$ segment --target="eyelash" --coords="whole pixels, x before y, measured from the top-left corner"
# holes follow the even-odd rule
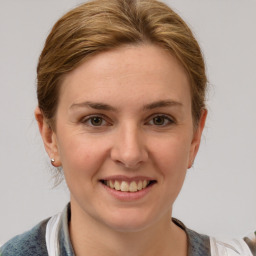
[[[149,121],[145,124],[153,125],[151,126],[156,126],[165,127],[175,123],[175,120],[168,115],[162,114],[158,114],[151,116]],[[154,121],[155,118],[163,118],[164,120],[164,124],[158,124],[160,125],[154,124],[150,124],[151,121]]]
[[[94,114],[96,115],[92,115],[84,117],[81,121],[81,123],[86,125],[90,127],[101,128],[99,127],[111,126],[112,124],[106,116],[99,114]],[[165,127],[171,125],[175,123],[175,120],[168,115],[162,114],[156,114],[154,115],[149,117],[147,122],[145,122],[145,125],[156,126],[161,127]],[[153,123],[155,118],[163,118],[164,123],[162,124],[157,124],[151,123],[152,121]],[[98,125],[93,125],[92,123],[94,118],[95,120],[96,118],[100,120],[102,122]]]
[[[111,122],[107,121],[108,117],[107,119],[104,115],[98,114],[94,115],[87,116],[81,120],[81,123],[91,127],[95,127],[110,126],[111,124]],[[99,119],[103,122],[106,123],[102,125],[102,123],[99,125],[93,125],[92,122],[94,118],[98,118]]]

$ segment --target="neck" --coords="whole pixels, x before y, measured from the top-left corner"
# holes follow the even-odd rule
[[[185,232],[177,226],[171,221],[171,215],[170,213],[153,225],[144,229],[137,231],[131,231],[127,232],[114,230],[104,224],[100,223],[96,220],[85,214],[83,214],[75,209],[72,209],[72,203],[71,206],[71,219],[69,228],[71,240],[76,256],[88,255],[109,256],[117,255],[128,256],[134,256],[138,255],[143,256],[164,255],[187,256],[187,238]]]

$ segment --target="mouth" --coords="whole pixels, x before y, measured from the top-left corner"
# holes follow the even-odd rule
[[[154,180],[139,180],[133,181],[115,180],[100,180],[101,183],[110,188],[117,191],[125,192],[129,192],[134,193],[145,189],[153,185],[158,181]]]

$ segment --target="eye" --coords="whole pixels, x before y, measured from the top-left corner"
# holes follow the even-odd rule
[[[96,117],[91,117],[89,120],[90,124],[94,126],[101,126],[104,121],[101,117],[95,116]]]
[[[167,126],[175,122],[168,116],[166,115],[156,115],[154,116],[153,117],[153,118],[149,120],[148,124],[150,125],[161,126]]]
[[[82,121],[83,124],[85,124],[89,126],[96,127],[105,126],[110,125],[107,122],[103,117],[99,116],[91,116],[84,118]]]

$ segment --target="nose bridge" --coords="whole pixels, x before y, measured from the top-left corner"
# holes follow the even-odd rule
[[[112,158],[119,163],[123,164],[126,168],[135,168],[141,163],[146,161],[148,156],[147,152],[144,138],[141,130],[136,123],[131,122],[128,122],[121,124],[116,135],[115,142],[112,149]]]

